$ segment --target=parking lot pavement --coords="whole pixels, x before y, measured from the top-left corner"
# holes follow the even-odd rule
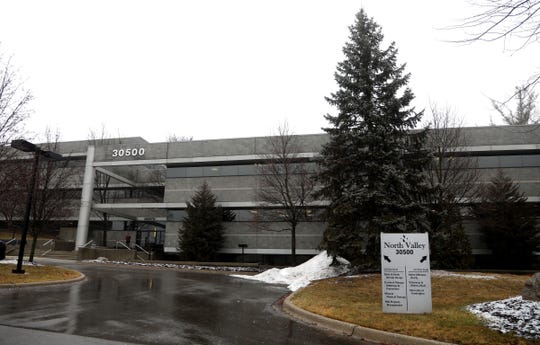
[[[0,325],[0,344],[5,345],[26,345],[30,344],[37,345],[49,345],[53,344],[58,345],[138,345],[138,344],[105,340],[103,339],[86,337],[68,334],[42,331],[38,330],[20,328],[4,326]]]

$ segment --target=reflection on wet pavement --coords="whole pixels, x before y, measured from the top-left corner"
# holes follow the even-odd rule
[[[327,333],[294,321],[274,310],[272,304],[288,292],[285,287],[244,280],[220,274],[156,270],[156,271],[99,266],[70,264],[69,267],[79,270],[88,277],[85,281],[68,285],[0,290],[0,324],[4,325],[51,331],[113,340],[144,344],[357,344],[358,341]]]

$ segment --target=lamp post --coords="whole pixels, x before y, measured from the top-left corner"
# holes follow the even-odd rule
[[[247,249],[248,245],[244,243],[240,243],[242,244],[238,244],[238,248],[239,247],[241,248],[242,258],[242,262],[244,262],[244,251],[246,247]]]
[[[47,158],[59,160],[63,158],[62,156],[51,151],[46,151],[42,150],[34,144],[22,139],[20,139],[11,141],[11,147],[24,152],[34,152],[34,156],[31,179],[28,192],[22,233],[16,269],[12,270],[12,273],[19,274],[23,274],[26,272],[22,268],[23,257],[29,225],[31,208],[35,186],[37,173],[39,162],[39,157],[43,156]]]

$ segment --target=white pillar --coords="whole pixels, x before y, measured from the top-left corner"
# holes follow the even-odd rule
[[[94,168],[93,166],[95,149],[93,145],[89,145],[87,151],[86,161],[83,181],[80,210],[79,214],[75,248],[76,250],[87,242],[90,215],[92,204],[94,184]]]

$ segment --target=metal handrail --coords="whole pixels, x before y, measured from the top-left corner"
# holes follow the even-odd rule
[[[80,246],[79,248],[86,248],[86,247],[94,242],[94,240],[91,240],[86,243]]]
[[[135,243],[135,248],[136,248],[148,255],[150,255],[150,253],[140,246],[136,244]]]
[[[118,244],[122,245],[122,246],[131,251],[131,248],[128,246],[122,241],[116,241],[116,247],[118,247]]]
[[[10,243],[15,242],[11,248],[7,248],[6,253],[7,254],[11,253],[11,252],[16,250],[17,248],[16,243],[17,239],[16,238],[12,238],[12,239],[6,242],[5,241],[6,246],[12,244]]]
[[[51,248],[42,253],[41,256],[45,256],[51,252],[53,251],[55,242],[54,239],[50,239],[41,245],[41,247],[45,247],[50,245],[51,247]]]

